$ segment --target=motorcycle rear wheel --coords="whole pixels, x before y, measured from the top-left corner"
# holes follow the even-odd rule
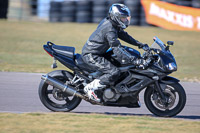
[[[65,93],[62,92],[58,89],[44,82],[44,80],[41,80],[38,92],[39,94],[40,99],[44,106],[48,108],[50,110],[56,112],[68,112],[76,108],[80,103],[82,99],[78,97],[74,96],[70,96]],[[48,74],[50,76],[57,79],[58,80],[63,82],[64,84],[67,80],[68,81],[73,78],[73,74],[69,72],[61,70],[56,70],[58,71],[54,71]]]
[[[162,100],[161,99],[158,94],[153,87],[149,87],[145,90],[144,97],[144,101],[146,106],[149,110],[151,112],[155,115],[163,117],[171,117],[176,115],[182,111],[186,103],[186,95],[184,90],[182,86],[178,83],[176,83],[172,84],[166,85],[164,92],[165,97],[168,99],[168,104],[163,104]]]

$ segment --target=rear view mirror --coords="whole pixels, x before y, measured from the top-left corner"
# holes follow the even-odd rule
[[[169,45],[173,45],[174,43],[174,41],[167,41],[168,46]]]

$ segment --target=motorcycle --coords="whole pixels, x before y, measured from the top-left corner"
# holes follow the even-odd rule
[[[174,57],[169,49],[174,43],[173,41],[168,41],[166,46],[158,37],[153,37],[154,42],[150,48],[141,55],[139,51],[129,47],[123,46],[125,50],[133,56],[138,57],[145,59],[148,63],[148,67],[144,69],[139,68],[131,64],[125,65],[121,65],[116,59],[111,48],[105,53],[105,58],[115,65],[120,69],[121,73],[116,82],[112,85],[100,90],[97,90],[96,93],[101,100],[101,102],[97,102],[90,99],[88,97],[83,90],[86,85],[95,79],[101,76],[102,72],[94,70],[91,70],[89,66],[83,62],[80,54],[76,53],[74,47],[55,45],[54,43],[50,42],[43,46],[45,51],[54,58],[54,62],[51,68],[56,68],[57,66],[56,62],[57,60],[72,71],[72,72],[64,70],[56,70],[49,73],[45,75],[42,75],[41,80],[39,87],[39,95],[40,99],[44,106],[53,111],[60,112],[65,112],[70,111],[76,108],[80,103],[83,98],[86,101],[96,105],[120,107],[137,108],[141,106],[139,99],[139,93],[145,88],[144,96],[144,100],[145,104],[149,111],[158,116],[165,117],[171,117],[176,115],[182,111],[185,105],[186,101],[186,95],[184,89],[176,78],[169,76],[167,76],[173,72],[177,71],[177,65]]]

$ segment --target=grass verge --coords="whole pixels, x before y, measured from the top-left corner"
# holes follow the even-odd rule
[[[4,113],[0,113],[0,132],[5,133],[56,133],[76,133],[89,133],[93,132],[98,133],[133,133],[131,132],[138,133],[161,133],[159,132],[166,133],[189,133],[187,132],[194,133],[198,133],[200,130],[200,121],[193,121],[173,119],[165,119],[167,118],[160,119],[147,116],[137,117],[139,116],[123,116],[113,115],[91,114],[85,114],[63,113],[30,113],[18,114]]]
[[[43,23],[25,22],[1,21],[0,22],[0,41],[0,71],[6,71],[29,72],[48,72],[52,71],[50,67],[52,62],[52,58],[44,51],[42,47],[47,41],[51,41],[56,44],[69,46],[73,46],[76,48],[76,52],[80,53],[83,46],[86,41],[91,34],[96,28],[98,24],[89,24],[67,23],[51,23],[43,22]],[[150,44],[153,42],[152,39],[153,36],[157,36],[166,43],[166,41],[171,40],[175,41],[175,45],[171,49],[177,61],[178,67],[178,71],[172,75],[183,80],[192,81],[200,81],[200,59],[199,61],[200,54],[199,49],[200,51],[200,32],[184,31],[172,31],[154,27],[140,27],[130,26],[126,31],[136,39],[142,42]],[[122,42],[122,44],[130,46],[137,49],[137,48],[126,43]],[[67,69],[61,65],[58,66],[62,66],[57,69]]]

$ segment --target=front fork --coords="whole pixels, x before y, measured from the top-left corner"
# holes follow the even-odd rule
[[[163,90],[160,85],[158,81],[155,81],[155,85],[154,89],[157,90],[158,94],[159,93],[161,99],[164,104],[167,103],[167,99],[164,94],[163,91]]]

